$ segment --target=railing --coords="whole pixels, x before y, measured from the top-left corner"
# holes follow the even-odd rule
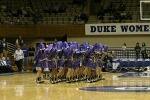
[[[86,7],[87,11],[87,15],[90,16],[90,6],[91,0],[88,0],[87,5],[87,9]]]
[[[14,50],[15,45],[11,43],[7,42],[7,46],[8,52],[9,54],[13,54],[15,49]],[[2,41],[1,39],[0,42]]]
[[[11,43],[7,43],[8,48],[8,52],[9,54],[13,54],[15,49],[14,50],[15,45]]]
[[[123,58],[136,58],[136,54],[134,48],[135,47],[128,47],[126,53],[126,54],[124,57],[123,52],[121,47],[109,47],[108,52],[115,51],[118,57]],[[146,49],[146,53],[149,54],[150,52],[150,47],[147,47]],[[140,53],[140,58],[142,58],[141,54]]]

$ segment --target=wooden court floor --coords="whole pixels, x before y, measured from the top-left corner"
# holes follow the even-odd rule
[[[79,88],[88,87],[116,86],[126,86],[124,87],[130,86],[134,86],[132,87],[139,86],[145,86],[149,87],[146,89],[149,89],[150,83],[150,77],[131,77],[119,78],[118,76],[123,74],[125,73],[104,73],[103,76],[107,79],[92,83],[88,83],[81,81],[82,82],[69,83],[69,84],[64,82],[56,84],[52,84],[47,80],[42,84],[36,84],[35,81],[36,74],[30,73],[25,73],[23,74],[17,74],[4,76],[0,76],[0,100],[150,100],[150,92],[144,91],[146,92],[125,92],[127,91],[121,92],[115,92],[115,90],[109,91],[109,88],[105,90],[108,90],[108,92],[106,92],[102,89],[100,92],[98,88],[97,88],[94,90],[90,89],[93,91],[87,91],[79,90]],[[131,89],[130,87],[129,91]]]

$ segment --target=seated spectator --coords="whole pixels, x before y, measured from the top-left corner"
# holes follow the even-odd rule
[[[87,16],[86,12],[84,12],[80,15],[80,19],[84,21],[86,24],[87,20]]]
[[[107,8],[107,13],[109,13],[111,15],[116,11],[114,6],[113,2],[110,2],[109,6]]]
[[[33,22],[36,24],[41,21],[42,21],[42,16],[40,12],[38,11],[34,14],[33,18]]]
[[[6,6],[4,5],[2,5],[1,8],[1,12],[4,12],[6,10]]]
[[[11,66],[11,61],[8,56],[6,59],[6,64]]]
[[[17,9],[17,15],[20,16],[18,15],[22,16],[23,13],[22,10],[24,8],[20,7]]]
[[[12,65],[7,64],[7,62],[5,58],[6,57],[2,57],[1,64],[0,62],[1,68],[2,68],[4,72],[14,72],[11,66]]]
[[[119,11],[125,11],[125,6],[122,2],[119,7]]]
[[[34,15],[34,11],[30,8],[32,7],[26,7],[26,13],[25,17],[32,17]]]
[[[66,8],[68,7],[62,5],[61,7],[60,5],[59,12],[61,13],[65,13],[66,12]]]
[[[51,8],[49,6],[45,6],[43,10],[44,13],[49,13],[50,15],[51,11]]]
[[[120,14],[121,20],[126,20],[126,16],[127,16],[126,12],[121,12]]]
[[[29,62],[33,62],[35,52],[35,48],[31,45],[30,44],[29,51]]]
[[[103,53],[102,55],[103,67],[104,65],[103,71],[108,71],[107,64],[107,56],[108,58],[107,53]]]
[[[121,0],[116,0],[116,3],[121,3],[123,1]]]
[[[113,16],[114,16],[114,20],[117,21],[117,19],[120,23],[122,21],[120,12],[118,11],[116,11]]]
[[[128,20],[132,20],[132,16],[131,12],[127,12],[126,19]]]
[[[77,12],[74,17],[73,22],[74,23],[76,24],[80,19],[80,16]]]
[[[58,3],[56,3],[53,9],[53,11],[55,14],[59,13],[59,9],[60,7]]]
[[[116,69],[120,66],[120,60],[118,56],[117,56],[115,51],[113,51],[111,52],[112,60],[112,68],[115,73]]]
[[[2,57],[1,64],[2,65],[7,65],[5,57]]]
[[[111,53],[107,53],[107,64],[106,64],[107,66],[108,72],[111,67],[112,69],[112,58]]]

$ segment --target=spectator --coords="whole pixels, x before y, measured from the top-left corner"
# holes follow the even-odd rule
[[[132,20],[132,16],[131,12],[127,12],[126,17],[127,20]]]
[[[112,54],[112,67],[114,73],[120,65],[120,60],[118,56],[117,56],[115,51],[112,51],[111,56]]]
[[[41,21],[42,21],[42,16],[40,12],[38,11],[34,14],[33,18],[33,22],[36,24]]]
[[[19,45],[22,49],[23,44],[24,46],[24,40],[23,42],[22,36],[19,36],[18,40],[17,38],[16,41],[16,46],[18,46]]]
[[[22,50],[24,54],[24,57],[22,67],[22,71],[24,71],[24,67],[26,66],[26,71],[29,71],[28,61],[29,57],[28,59],[29,55],[29,48],[24,45],[24,48],[23,46]]]
[[[122,21],[120,12],[118,11],[117,10],[114,14],[114,20],[117,21],[117,19],[120,23]]]
[[[1,64],[1,68],[2,66],[4,68],[4,72],[14,72],[11,66],[8,62],[5,57],[2,57]]]
[[[20,47],[20,45],[17,45],[17,49],[14,54],[15,65],[16,64],[18,68],[19,73],[20,71],[21,73],[22,67],[24,56],[24,54]]]
[[[80,15],[80,19],[84,21],[85,24],[87,21],[87,16],[86,12],[84,12]]]
[[[121,20],[126,20],[127,15],[126,12],[121,12],[120,15]]]
[[[74,22],[75,24],[80,21],[80,15],[77,13],[76,13],[73,20],[73,24]]]
[[[107,68],[109,72],[111,67],[112,70],[112,58],[111,53],[107,53]]]
[[[3,57],[7,58],[7,51],[8,53],[7,48],[7,43],[5,39],[4,37],[0,43],[0,49],[1,57]]]
[[[142,58],[145,59],[146,57],[146,45],[143,41],[141,49]]]
[[[35,48],[31,45],[29,48],[29,62],[33,62],[35,52]]]
[[[145,57],[145,59],[150,59],[150,54],[148,52]]]
[[[61,6],[60,9],[60,13],[65,13],[67,8],[66,6]]]
[[[6,59],[6,64],[11,66],[11,61],[8,56]]]
[[[34,13],[30,7],[26,7],[26,13],[28,13],[24,16],[27,17],[32,17]]]
[[[59,13],[59,9],[60,7],[58,3],[56,3],[54,7],[54,9],[53,9],[55,14]]]
[[[107,12],[111,15],[115,12],[115,8],[113,2],[110,2],[109,6],[107,8]]]
[[[127,54],[127,46],[125,42],[122,47],[122,54],[124,58]]]
[[[45,6],[43,10],[44,13],[48,13],[51,14],[51,8],[49,6]]]
[[[108,59],[109,61],[108,53],[104,52],[106,53],[103,53],[102,58],[104,69],[102,70],[108,72],[109,71],[109,67],[108,69],[109,65],[108,63],[109,63]]]
[[[139,59],[140,58],[140,54],[141,48],[139,45],[139,43],[136,43],[136,45],[134,49],[136,54],[136,59]]]
[[[23,12],[22,11],[23,8],[21,7],[20,6],[18,10],[17,8],[17,16],[22,16]]]
[[[119,11],[125,11],[125,6],[122,2],[119,7]]]

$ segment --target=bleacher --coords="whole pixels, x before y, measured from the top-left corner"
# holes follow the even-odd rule
[[[72,1],[74,0],[1,0],[0,3],[1,10],[0,19],[1,24],[72,24],[76,13],[81,14],[87,11],[85,3],[77,4]],[[18,10],[20,9],[25,12],[21,12],[26,14],[27,15],[22,14],[18,16],[19,15],[15,15],[19,12]],[[49,12],[50,8],[54,10],[60,10],[61,7],[64,10],[53,12],[55,11],[50,11]],[[40,16],[40,19],[37,19],[37,17],[39,18]]]
[[[129,13],[130,15],[131,13],[132,19],[128,19],[121,21],[124,22],[129,23],[133,22],[137,22],[139,21],[140,9],[139,4],[139,0],[112,0],[114,1],[106,0],[101,0],[100,5],[104,7],[103,8],[106,12],[105,13],[103,17],[104,17],[103,22],[107,23],[112,22],[110,23],[115,22],[119,22],[118,20],[114,20],[114,18],[113,18],[115,13],[118,12],[126,15],[127,14]],[[112,4],[114,8],[115,12],[111,14],[106,11],[108,8],[110,5],[111,4]],[[125,11],[121,11],[120,12],[119,7],[122,3],[125,7]],[[98,22],[100,22],[102,21],[98,19]],[[97,12],[99,9],[100,8],[97,8]]]

